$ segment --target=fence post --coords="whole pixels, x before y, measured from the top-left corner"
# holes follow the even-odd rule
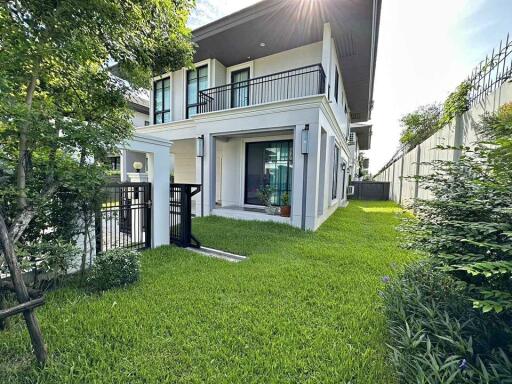
[[[414,198],[415,200],[418,198],[419,190],[419,180],[418,178],[420,170],[421,154],[421,146],[419,145],[415,148],[417,148],[416,164],[415,173],[415,185]]]
[[[399,200],[398,204],[401,205],[402,201],[402,196],[403,180],[404,164],[404,160],[405,154],[402,154],[401,158],[401,162],[400,181],[400,185],[399,196]]]
[[[463,144],[464,140],[464,132],[463,115],[457,115],[455,119],[455,123],[454,144],[453,142],[454,147],[458,147],[454,151],[453,157],[453,161],[457,161],[460,159],[462,152],[460,148]]]

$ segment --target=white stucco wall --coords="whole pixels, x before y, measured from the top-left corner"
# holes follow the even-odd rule
[[[150,121],[149,116],[149,114],[147,114],[137,111],[133,111],[132,123],[134,127],[141,127],[145,126],[145,122],[148,121]]]

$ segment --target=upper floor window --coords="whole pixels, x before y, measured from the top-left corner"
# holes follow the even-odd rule
[[[335,80],[334,91],[334,95],[336,102],[338,102],[339,84],[339,75],[337,67],[335,70]]]
[[[208,66],[204,65],[194,70],[187,71],[187,77],[186,100],[186,117],[188,118],[193,116],[198,113],[198,106],[200,101],[198,97],[199,90],[200,91],[208,88]]]
[[[168,122],[170,121],[170,77],[153,82],[154,84],[154,123],[157,124]]]

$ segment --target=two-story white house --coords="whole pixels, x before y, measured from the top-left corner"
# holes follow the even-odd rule
[[[175,183],[194,183],[202,185],[202,192],[194,197],[195,215],[217,215],[245,219],[282,221],[297,227],[315,230],[337,207],[345,205],[348,176],[354,155],[348,144],[352,123],[370,120],[381,0],[265,0],[193,31],[193,40],[197,45],[194,68],[185,68],[153,78],[150,107],[150,125],[138,128],[136,132],[164,138],[172,142],[172,170]],[[291,207],[290,218],[265,213],[258,191],[265,186],[271,187],[271,203],[279,207],[288,196]],[[353,139],[369,144],[371,126],[363,124],[368,128],[359,130]]]

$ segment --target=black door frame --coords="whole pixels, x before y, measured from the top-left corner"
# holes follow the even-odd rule
[[[231,108],[247,106],[249,106],[250,102],[249,98],[250,88],[250,67],[247,67],[231,72],[231,104]],[[234,98],[235,93],[234,76],[238,74],[243,72],[247,72],[248,74],[248,79],[243,81],[248,83],[246,84],[248,85],[240,86],[240,85],[235,89],[238,90],[246,87],[247,91],[246,105],[241,105],[235,106],[234,104],[235,96]],[[238,98],[239,103],[240,105],[240,98]]]
[[[280,140],[270,140],[256,141],[246,142],[245,145],[244,162],[245,160],[244,169],[244,204],[249,205],[259,205],[257,204],[249,203],[247,199],[248,185],[247,187],[248,179],[248,157],[247,155],[248,151],[248,147],[250,144],[275,143],[281,143],[286,142],[291,144],[289,148],[293,149],[293,139],[282,139]],[[290,164],[293,164],[293,151],[291,157],[289,154],[287,162],[288,169],[290,169]],[[288,171],[287,173],[287,178],[286,182],[288,186],[290,176]],[[292,177],[293,179],[293,174]],[[291,193],[291,188],[290,191]]]

